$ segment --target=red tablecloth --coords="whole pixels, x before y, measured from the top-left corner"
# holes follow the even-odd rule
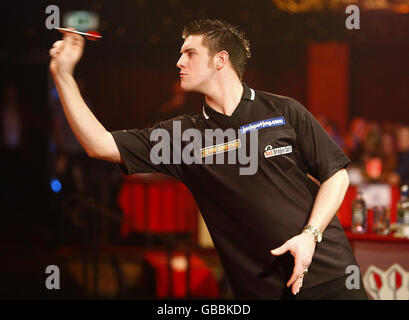
[[[124,180],[118,198],[118,203],[124,214],[124,219],[121,228],[121,232],[122,236],[127,236],[132,232],[161,233],[194,232],[197,228],[197,208],[194,199],[188,190],[185,185],[175,180],[165,179],[148,179],[132,177]]]

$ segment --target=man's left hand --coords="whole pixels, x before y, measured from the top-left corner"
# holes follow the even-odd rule
[[[316,244],[314,235],[310,233],[304,232],[292,238],[286,242],[281,246],[271,251],[271,255],[277,256],[281,255],[288,251],[293,255],[294,259],[294,266],[293,273],[290,279],[287,284],[287,288],[288,287],[292,286],[292,292],[294,296],[299,292],[303,282],[304,273],[308,268],[311,263],[312,259],[315,249]]]

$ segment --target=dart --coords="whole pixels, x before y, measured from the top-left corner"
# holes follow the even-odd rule
[[[87,37],[85,38],[91,41],[97,41],[101,39],[103,37],[96,31],[88,31],[87,33],[81,32],[74,30],[66,28],[54,28],[57,30],[62,31],[69,32],[81,35]]]

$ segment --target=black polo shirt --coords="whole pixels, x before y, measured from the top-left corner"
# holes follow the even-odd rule
[[[293,271],[294,260],[290,253],[277,257],[271,255],[270,250],[280,246],[289,239],[301,233],[309,218],[319,186],[306,176],[307,172],[322,183],[351,162],[348,158],[307,109],[294,99],[251,89],[244,84],[244,92],[241,101],[231,116],[221,114],[205,104],[201,115],[193,116],[183,115],[174,119],[158,123],[152,128],[116,131],[112,133],[124,163],[120,166],[126,174],[149,172],[161,172],[177,178],[187,186],[196,200],[210,233],[236,298],[265,299],[281,296]],[[180,121],[182,131],[191,128],[199,129],[204,138],[206,129],[239,130],[249,136],[251,131],[258,130],[258,171],[252,175],[239,175],[240,163],[208,164],[152,164],[150,157],[151,148],[158,142],[150,142],[151,130],[162,128],[169,132],[172,141],[173,121]],[[334,217],[323,234],[323,241],[317,244],[309,272],[304,279],[303,290],[345,275],[346,267],[356,263],[350,246],[338,218]],[[182,146],[189,144],[185,141]]]

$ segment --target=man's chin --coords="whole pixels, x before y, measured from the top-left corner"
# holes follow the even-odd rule
[[[181,81],[181,89],[186,92],[194,92],[195,90],[193,86],[189,86],[187,83],[182,80]]]
[[[191,92],[200,93],[204,93],[199,84],[193,85],[190,84],[185,81],[181,80],[181,89],[185,92]]]

